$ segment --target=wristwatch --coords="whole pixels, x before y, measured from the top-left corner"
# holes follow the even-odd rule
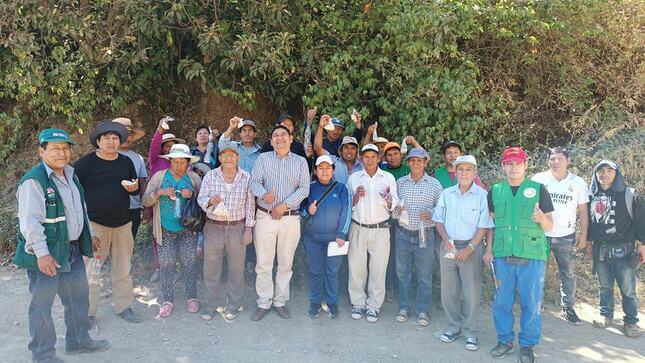
[[[471,241],[468,245],[469,248],[473,251],[475,251],[475,246]]]

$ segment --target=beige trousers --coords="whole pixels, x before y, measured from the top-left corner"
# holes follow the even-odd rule
[[[98,254],[103,262],[111,255],[111,267],[113,296],[115,307],[115,312],[118,314],[129,308],[133,300],[133,287],[132,278],[130,274],[134,243],[132,232],[132,221],[120,227],[108,227],[92,222],[90,222],[95,234],[101,241],[101,248]],[[89,316],[96,316],[100,295],[100,285],[89,283]],[[86,270],[88,277],[91,272],[91,264],[93,260],[85,257]]]
[[[300,219],[299,215],[285,216],[278,220],[273,220],[270,215],[265,212],[258,210],[256,214],[256,223],[254,231],[254,243],[257,257],[256,268],[256,290],[258,297],[257,303],[259,308],[269,309],[272,305],[276,307],[285,306],[289,298],[289,289],[294,255],[300,238]],[[274,289],[273,276],[273,267],[276,257],[278,262]]]
[[[349,238],[348,264],[349,274],[349,280],[348,287],[350,298],[352,305],[364,308],[369,307],[379,310],[384,301],[385,295],[385,281],[390,249],[390,232],[389,228],[368,228],[352,223]],[[369,255],[369,270],[368,267],[368,253]]]

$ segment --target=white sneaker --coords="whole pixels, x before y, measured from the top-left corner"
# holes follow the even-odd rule
[[[366,315],[366,320],[371,323],[373,323],[377,322],[379,318],[379,314],[377,310],[373,308],[369,307],[371,308],[368,308],[365,315]]]

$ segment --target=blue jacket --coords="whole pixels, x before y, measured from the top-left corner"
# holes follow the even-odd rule
[[[349,230],[351,223],[351,199],[347,187],[341,183],[337,183],[333,190],[318,207],[316,214],[312,216],[304,233],[314,236],[316,240],[325,240],[328,242],[333,241],[337,238],[347,240]],[[307,201],[301,208],[301,213],[304,219],[309,216],[308,207],[315,200],[319,200],[329,185],[324,185],[316,180],[311,183],[310,188],[310,192]]]

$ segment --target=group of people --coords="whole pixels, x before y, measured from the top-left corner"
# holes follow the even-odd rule
[[[618,165],[611,160],[600,160],[591,177],[591,186],[569,171],[570,152],[560,146],[550,150],[548,170],[527,178],[527,153],[520,147],[508,147],[500,159],[506,177],[488,189],[477,176],[477,159],[464,153],[460,144],[451,140],[441,146],[442,166],[429,171],[430,156],[411,135],[400,144],[378,136],[376,123],[363,132],[362,115],[353,112],[354,130],[351,136],[344,136],[347,125],[340,118],[322,115],[314,131],[315,110],[308,110],[302,143],[296,139],[296,120],[288,114],[280,115],[263,147],[256,142],[257,123],[234,116],[223,135],[204,124],[196,129],[194,147],[169,132],[169,118],[161,119],[151,141],[147,162],[129,146],[144,135],[127,117],[101,121],[88,136],[95,150],[71,164],[73,142],[64,130],[51,128],[40,131],[38,151],[42,160],[20,179],[17,194],[20,229],[14,263],[27,270],[32,298],[29,308],[30,351],[34,362],[61,362],[54,348],[56,339],[50,307],[56,294],[65,307],[66,354],[102,351],[111,345],[106,340],[93,340],[87,332],[96,319],[100,288],[97,275],[104,260],[110,257],[115,313],[130,324],[143,320],[133,309],[131,266],[134,242],[141,221],[152,223],[156,267],[161,295],[160,318],[170,317],[175,309],[174,284],[178,261],[182,268],[187,310],[209,320],[219,315],[229,321],[239,317],[244,299],[246,267],[254,264],[257,307],[250,319],[260,321],[272,310],[284,320],[292,317],[288,305],[294,255],[301,240],[306,251],[309,280],[309,318],[317,318],[325,305],[330,318],[339,318],[339,268],[347,254],[350,318],[377,322],[392,278],[398,285],[398,322],[405,322],[413,312],[419,326],[429,326],[432,312],[433,273],[440,273],[442,305],[449,322],[439,338],[447,344],[463,336],[466,350],[478,350],[478,316],[485,267],[493,269],[495,296],[492,308],[498,343],[489,353],[498,359],[514,351],[513,306],[517,290],[521,309],[519,340],[521,362],[534,362],[533,348],[540,340],[545,268],[551,252],[555,256],[560,275],[563,319],[574,325],[581,324],[575,310],[575,249],[585,249],[592,257],[600,285],[600,318],[592,322],[599,328],[611,326],[614,315],[614,281],[622,294],[625,336],[636,338],[642,333],[637,325],[636,270],[645,257],[645,201],[626,185]],[[197,228],[184,224],[183,211],[195,205],[205,213],[204,223]],[[202,269],[206,300],[198,301],[197,278]],[[221,281],[224,256],[227,262],[227,279]],[[416,272],[416,292],[411,281]]]

